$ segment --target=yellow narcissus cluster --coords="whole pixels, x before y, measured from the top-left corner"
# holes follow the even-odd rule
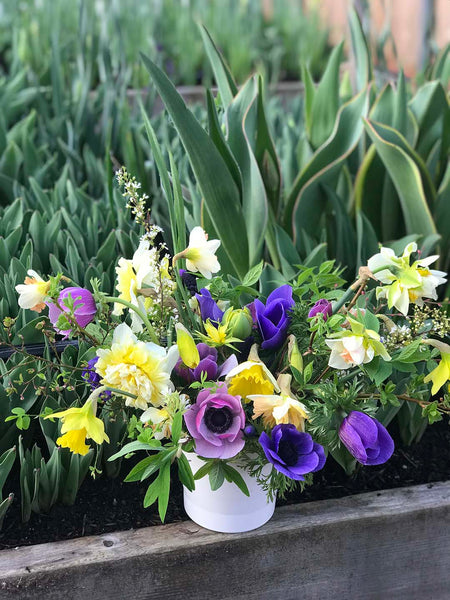
[[[130,328],[123,322],[115,329],[111,349],[100,349],[96,352],[99,359],[95,366],[96,371],[101,377],[102,384],[128,393],[135,397],[126,397],[126,405],[146,410],[149,405],[158,407],[171,386],[170,379],[171,372],[179,356],[177,346],[172,346],[166,353],[166,349],[151,342],[146,343],[138,340]]]

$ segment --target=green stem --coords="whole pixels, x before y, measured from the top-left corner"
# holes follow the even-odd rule
[[[134,311],[141,319],[144,323],[150,336],[152,342],[159,344],[159,340],[152,325],[151,324],[145,312],[141,311],[137,306],[123,299],[116,297],[110,297],[108,296],[103,299],[107,302],[114,303],[118,303],[123,305]]]

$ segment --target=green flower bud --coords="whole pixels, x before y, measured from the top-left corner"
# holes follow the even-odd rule
[[[224,321],[226,320],[228,324],[228,331],[230,335],[241,340],[245,340],[251,333],[253,322],[250,312],[247,308],[241,309],[229,310],[224,316]]]

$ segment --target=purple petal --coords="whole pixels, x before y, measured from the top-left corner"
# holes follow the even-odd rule
[[[354,428],[350,425],[346,419],[344,419],[339,430],[339,437],[342,442],[349,451],[357,460],[363,464],[367,461],[367,455],[365,447],[360,437]]]

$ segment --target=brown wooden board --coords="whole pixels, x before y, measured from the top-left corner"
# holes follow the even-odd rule
[[[270,522],[256,531],[244,534],[218,534],[203,529],[189,521],[183,523],[8,550],[0,552],[0,599],[66,600],[84,598],[89,600],[206,599],[324,599],[363,600],[380,599],[437,600],[450,598],[450,482],[363,494],[339,499],[289,506],[278,509]]]

